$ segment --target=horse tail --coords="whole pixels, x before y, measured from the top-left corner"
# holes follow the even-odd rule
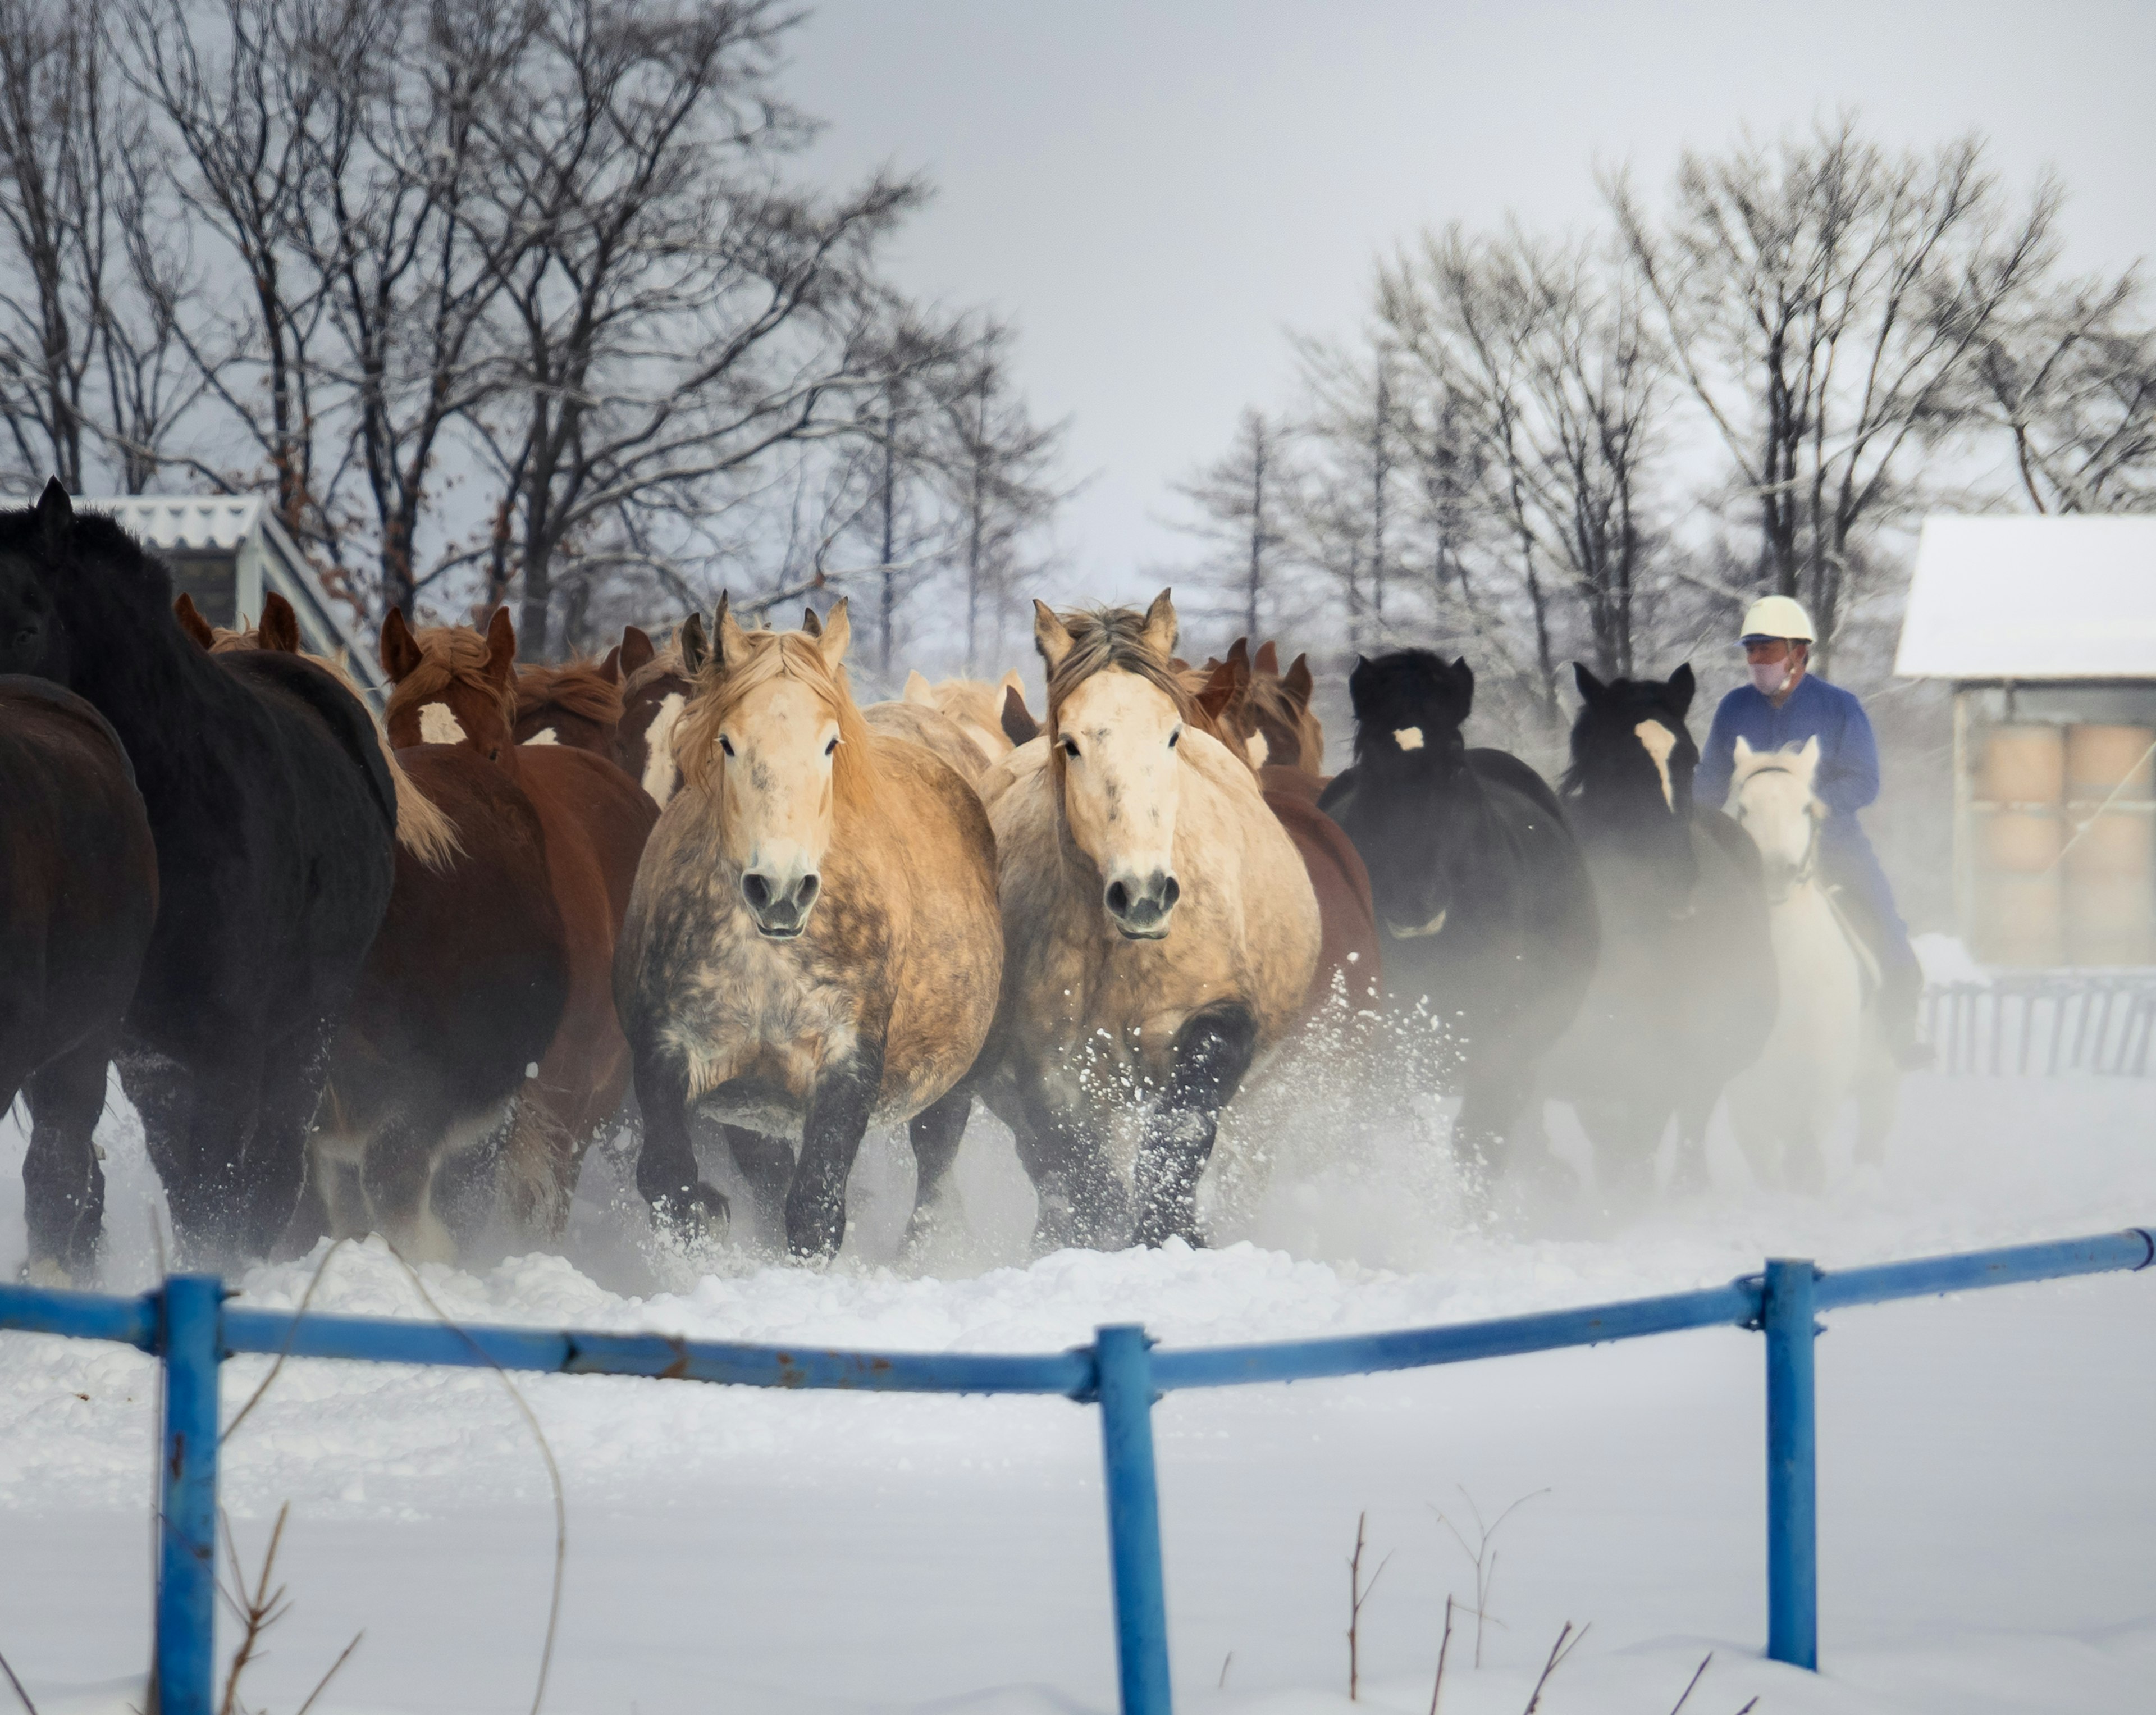
[[[395,836],[398,842],[426,868],[439,873],[445,870],[466,852],[455,824],[442,809],[432,801],[403,768],[377,722],[377,732],[393,787],[395,804]]]

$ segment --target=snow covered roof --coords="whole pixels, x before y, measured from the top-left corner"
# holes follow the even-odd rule
[[[1934,516],[1923,525],[1896,660],[1897,675],[1961,680],[2156,680],[2156,516]]]
[[[159,550],[213,549],[235,552],[253,533],[266,502],[260,497],[192,497],[125,496],[85,498],[80,503],[81,510],[109,515],[146,546]]]

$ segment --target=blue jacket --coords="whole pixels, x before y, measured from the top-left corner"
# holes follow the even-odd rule
[[[1722,808],[1734,768],[1734,746],[1739,735],[1755,750],[1769,750],[1818,737],[1821,752],[1814,793],[1831,812],[1827,832],[1844,839],[1861,838],[1856,813],[1877,798],[1880,782],[1878,756],[1872,729],[1859,699],[1849,691],[1807,674],[1779,709],[1749,683],[1731,691],[1718,706],[1695,777],[1695,801],[1706,807]]]

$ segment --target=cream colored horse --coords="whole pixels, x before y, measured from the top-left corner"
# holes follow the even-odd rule
[[[698,1178],[689,1123],[698,1111],[723,1122],[761,1199],[782,1198],[788,1250],[799,1257],[829,1257],[844,1242],[846,1179],[867,1127],[909,1121],[920,1171],[916,1217],[934,1206],[957,1148],[971,1101],[967,1079],[993,1019],[1003,959],[993,838],[978,798],[961,775],[919,745],[872,732],[853,702],[841,665],[850,633],[844,602],[816,634],[744,631],[721,602],[710,646],[694,619],[682,630],[683,661],[695,684],[675,737],[682,780],[650,838],[615,965],[616,1003],[630,1042],[644,1128],[638,1184],[662,1218],[693,1231],[725,1219],[725,1199]],[[799,1140],[798,1164],[789,1160],[784,1138]]]
[[[1166,591],[1143,616],[1128,608],[1060,616],[1036,603],[1036,640],[1049,673],[1047,728],[991,770],[982,785],[997,837],[1006,951],[1002,1002],[979,1081],[984,1097],[1012,1128],[1040,1200],[1037,1245],[1142,1243],[1158,1245],[1173,1235],[1199,1241],[1194,1194],[1212,1150],[1219,1116],[1256,1057],[1278,1042],[1298,1017],[1318,954],[1319,913],[1303,864],[1242,760],[1199,728],[1190,694],[1171,667],[1178,622]],[[1114,1132],[1134,1122],[1136,1207],[1110,1153]]]
[[[1819,838],[1826,812],[1812,791],[1820,748],[1815,737],[1797,748],[1756,752],[1738,738],[1730,811],[1759,847],[1765,867],[1772,943],[1779,973],[1779,1000],[1774,1025],[1758,1060],[1727,1087],[1737,1137],[1760,1182],[1819,1190],[1825,1178],[1824,1141],[1853,1095],[1858,1107],[1857,1160],[1877,1162],[1893,1116],[1897,1076],[1871,1009],[1877,984],[1855,937],[1845,928],[1817,873]]]
[[[932,684],[917,671],[909,671],[901,701],[908,705],[932,708],[958,724],[979,752],[985,764],[993,764],[1009,754],[1014,745],[1004,730],[1003,716],[1007,692],[1015,689],[1022,702],[1024,693],[1023,677],[1014,669],[995,684],[957,677]]]

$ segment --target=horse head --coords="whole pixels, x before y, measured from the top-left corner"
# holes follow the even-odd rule
[[[842,598],[819,626],[791,633],[747,632],[735,621],[723,597],[709,641],[697,619],[685,624],[680,639],[684,670],[694,675],[695,693],[680,718],[675,744],[683,776],[716,804],[720,856],[736,872],[740,896],[761,934],[776,941],[801,935],[822,890],[822,870],[842,801],[865,794],[873,778],[870,733],[852,698],[841,664],[851,635],[847,603]]]
[[[1685,720],[1697,687],[1689,664],[1680,666],[1666,680],[1623,678],[1604,682],[1583,664],[1573,664],[1582,703],[1570,736],[1571,761],[1561,786],[1581,833],[1604,858],[1626,864],[1638,886],[1666,897],[1687,898],[1697,877],[1697,861],[1691,841],[1692,786],[1699,754]]]
[[[1475,818],[1457,814],[1464,798],[1479,793],[1461,729],[1472,707],[1475,675],[1464,658],[1448,665],[1430,650],[1412,649],[1358,660],[1348,685],[1357,726],[1352,814],[1366,834],[1357,840],[1369,873],[1376,911],[1396,938],[1412,939],[1440,932],[1454,905],[1454,877],[1468,865],[1477,833]]]
[[[1315,683],[1305,655],[1299,654],[1284,675],[1279,670],[1276,645],[1269,640],[1258,650],[1250,675],[1234,711],[1265,748],[1265,763],[1317,774],[1322,772],[1325,743],[1322,724],[1310,706]]]
[[[1143,615],[1128,608],[1060,615],[1035,601],[1035,639],[1047,670],[1050,758],[1065,829],[1102,879],[1102,906],[1118,932],[1129,940],[1159,939],[1168,935],[1182,887],[1174,871],[1174,845],[1182,763],[1177,752],[1187,723],[1199,716],[1190,692],[1170,665],[1178,625],[1169,592],[1164,589]]]
[[[1777,750],[1755,751],[1741,735],[1736,741],[1730,812],[1760,850],[1771,899],[1782,900],[1809,876],[1815,854],[1818,834],[1827,812],[1813,791],[1820,750],[1818,737]]]
[[[34,675],[68,684],[70,663],[69,638],[51,584],[51,573],[69,558],[75,520],[70,500],[56,479],[49,482],[33,510],[11,515],[0,540],[0,672]]]
[[[516,634],[506,608],[496,608],[484,638],[469,627],[429,627],[413,632],[399,610],[393,608],[383,621],[380,644],[381,662],[393,683],[385,721],[393,745],[400,749],[420,744],[463,745],[515,771]]]
[[[680,782],[674,742],[680,716],[695,689],[690,675],[684,670],[680,636],[661,649],[640,628],[626,625],[618,654],[622,680],[622,711],[615,730],[613,758],[663,809]],[[701,620],[690,620],[701,634]]]

